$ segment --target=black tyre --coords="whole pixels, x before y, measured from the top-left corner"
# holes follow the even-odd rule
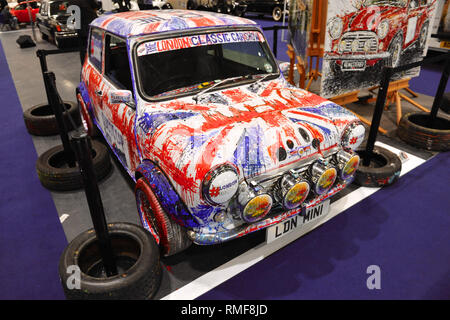
[[[174,255],[186,249],[193,243],[188,237],[185,229],[175,222],[171,220],[161,206],[157,197],[151,189],[146,179],[141,177],[136,183],[135,192],[137,207],[142,223],[153,235],[156,241],[160,245],[161,253],[166,257]]]
[[[104,273],[96,235],[93,229],[83,232],[68,244],[61,256],[59,264],[59,274],[66,298],[70,300],[101,300],[111,299],[118,300],[123,299],[140,300],[149,299],[154,296],[160,286],[162,273],[158,248],[153,238],[146,230],[139,226],[127,223],[111,223],[108,227],[118,272],[117,276],[107,277]],[[73,284],[77,284],[70,278],[73,273],[72,266],[78,266],[80,271],[79,284],[78,288]]]
[[[399,137],[404,141],[409,144],[419,148],[434,151],[446,151],[450,150],[450,120],[439,117],[438,116],[433,124],[433,127],[430,127],[429,120],[429,114],[422,112],[415,112],[413,113],[409,113],[403,116],[400,121],[397,132]]]
[[[402,53],[403,43],[403,39],[401,33],[400,33],[395,36],[395,37],[390,44],[388,50],[390,54],[390,56],[387,60],[387,65],[394,68],[398,66],[400,62]]]
[[[426,42],[428,35],[429,22],[425,22],[420,32],[418,40],[416,45],[419,50],[424,50],[425,48]]]
[[[24,121],[28,132],[33,135],[42,136],[55,135],[59,133],[59,129],[56,118],[50,105],[45,103],[43,104],[36,105],[26,110],[23,114]],[[80,115],[77,103],[69,101],[63,101],[67,111],[62,115],[69,130],[75,129],[69,119],[69,113],[75,123],[77,128],[81,123]]]
[[[55,36],[54,40],[55,42],[56,47],[60,49],[64,48],[65,46],[65,39],[60,38],[60,37]]]
[[[367,167],[363,164],[363,160],[366,155],[366,151],[357,151],[357,152],[361,158],[361,161],[355,175],[355,179],[354,182],[359,185],[367,187],[381,187],[393,184],[399,178],[402,166],[400,158],[395,154],[388,150],[378,146],[374,146],[373,155],[370,163]]]
[[[63,146],[59,145],[52,148],[40,155],[36,163],[36,167],[37,173],[42,185],[49,190],[60,191],[66,191],[79,189],[83,187],[82,178],[78,166],[73,167],[69,167],[65,158]],[[109,154],[106,146],[96,141],[92,141],[92,160],[97,179],[100,180],[107,176],[112,167]]]
[[[272,17],[274,21],[280,21],[282,17],[283,13],[282,9],[280,7],[276,6],[276,8],[275,6],[272,12]]]

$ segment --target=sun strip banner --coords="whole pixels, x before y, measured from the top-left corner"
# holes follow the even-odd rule
[[[141,44],[137,49],[138,56],[147,55],[162,52],[209,45],[229,43],[246,42],[263,42],[264,40],[263,36],[258,31],[244,31],[240,32],[212,33],[206,34],[194,35],[190,36],[146,42]]]

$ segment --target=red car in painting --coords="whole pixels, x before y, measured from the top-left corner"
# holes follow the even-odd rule
[[[31,14],[33,22],[34,22],[36,18],[36,14],[39,12],[40,4],[36,1],[27,1],[21,3],[17,5],[12,9],[10,10],[11,14],[17,17],[19,23],[29,23],[30,21],[30,16],[27,8],[29,3],[29,5],[31,10]]]
[[[333,68],[343,71],[363,71],[368,67],[372,67],[382,60],[386,66],[398,67],[403,52],[407,49],[413,48],[418,51],[422,51],[425,47],[429,31],[433,10],[436,0],[364,0],[355,6],[357,10],[342,16],[336,16],[328,22],[327,28],[328,34],[331,39],[331,51],[326,53],[325,59],[334,61]]]

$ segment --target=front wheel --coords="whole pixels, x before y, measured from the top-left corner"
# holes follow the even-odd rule
[[[389,50],[390,56],[388,60],[388,66],[395,68],[396,67],[400,64],[400,62],[402,51],[403,43],[401,34],[398,34],[391,43],[389,47]]]
[[[141,220],[142,224],[153,236],[160,247],[161,251],[164,256],[171,256],[188,248],[192,243],[188,237],[184,228],[170,219],[162,207],[157,197],[152,190],[149,184],[145,178],[139,178],[135,187],[135,192],[137,207]]]
[[[425,48],[426,42],[428,35],[428,23],[425,23],[422,27],[417,44],[419,50],[424,50]]]
[[[282,9],[278,6],[274,8],[272,12],[272,16],[274,21],[280,21],[282,17]]]

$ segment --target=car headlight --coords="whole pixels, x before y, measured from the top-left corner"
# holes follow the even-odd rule
[[[389,29],[389,24],[387,20],[385,20],[381,22],[377,28],[377,34],[379,38],[379,39],[383,39],[387,36]]]
[[[273,201],[272,197],[266,192],[264,188],[257,184],[252,182],[249,186],[247,183],[242,183],[239,189],[238,201],[242,208],[242,219],[248,223],[253,223],[262,220],[270,211],[272,207]]]
[[[337,176],[337,170],[331,165],[326,161],[320,160],[316,162],[311,166],[311,178],[313,183],[315,194],[320,195],[325,194],[333,185],[336,180]]]
[[[336,17],[337,18],[332,19],[330,23],[328,28],[329,32],[330,35],[333,40],[337,39],[341,36],[343,28],[343,23],[341,19]]]
[[[202,184],[202,191],[203,195],[208,202],[214,205],[218,205],[223,204],[229,201],[236,193],[238,189],[238,184],[239,176],[236,168],[229,164],[225,164],[212,169],[208,172],[205,177]]]
[[[290,210],[298,208],[304,201],[308,195],[310,190],[309,182],[299,176],[292,174],[285,174],[280,181],[279,197],[285,209]]]
[[[348,148],[353,150],[357,149],[362,142],[363,142],[365,134],[365,129],[363,125],[358,121],[357,121],[350,123],[344,130],[341,139],[341,144],[343,148]]]
[[[358,155],[347,152],[343,150],[342,150],[338,152],[336,156],[338,164],[339,171],[339,175],[342,180],[347,180],[353,177],[359,165],[360,159]]]

